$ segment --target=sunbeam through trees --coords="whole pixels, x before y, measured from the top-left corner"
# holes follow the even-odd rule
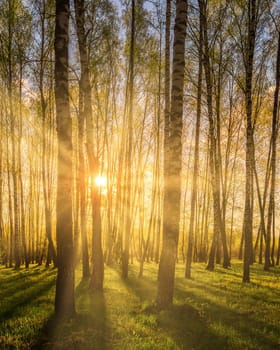
[[[0,273],[2,277],[3,310],[1,304],[0,348],[15,349],[44,348],[71,349],[69,343],[59,342],[59,334],[66,339],[72,321],[82,334],[88,326],[94,334],[84,343],[73,345],[75,349],[119,349],[125,333],[119,329],[119,322],[130,329],[125,349],[275,349],[279,347],[273,336],[280,330],[274,315],[280,302],[275,293],[277,282],[279,288],[280,236],[280,178],[278,152],[280,61],[280,2],[276,0],[165,0],[0,0]],[[231,302],[218,304],[215,293],[239,305],[235,294],[244,290],[250,311],[254,309],[254,296],[273,308],[271,320],[260,320],[256,314],[256,337],[232,321],[246,308],[241,301],[237,312]],[[13,333],[13,318],[28,306],[28,298],[18,294],[17,289],[25,288],[22,276],[26,276],[26,289],[30,288],[30,309],[37,299],[48,298],[44,315],[39,314],[35,334]],[[217,347],[209,340],[209,347],[188,325],[187,343],[179,320],[185,312],[201,329],[208,325],[206,338],[216,337]],[[127,312],[133,314],[131,324],[142,324],[143,332],[129,328],[124,301],[117,293],[127,300]],[[225,318],[214,321],[217,310],[209,305],[213,299],[218,309],[232,320],[231,326]],[[52,333],[54,343],[47,344],[48,332],[62,324],[61,333]],[[205,296],[199,291],[204,277],[207,285]],[[15,309],[6,290],[15,293]],[[118,322],[114,299],[121,305]],[[110,342],[102,338],[106,328]],[[270,336],[264,337],[267,322]],[[152,333],[152,329],[159,329],[158,338]],[[135,317],[134,307],[142,308]],[[217,284],[219,278],[226,293]],[[111,329],[106,322],[107,318],[112,324]],[[145,344],[145,333],[150,340]],[[251,326],[254,321],[247,315]]]

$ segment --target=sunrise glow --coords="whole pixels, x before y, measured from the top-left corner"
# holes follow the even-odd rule
[[[95,180],[96,185],[101,188],[106,186],[107,184],[107,178],[105,176],[99,175],[98,175]]]

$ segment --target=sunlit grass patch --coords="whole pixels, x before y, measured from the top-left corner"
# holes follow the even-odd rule
[[[251,268],[251,284],[242,284],[242,263],[234,261],[231,268],[227,269],[217,266],[214,272],[207,271],[204,264],[193,264],[192,280],[184,279],[184,264],[177,264],[174,300],[174,305],[166,310],[158,312],[154,306],[157,287],[157,273],[158,265],[151,263],[145,265],[143,277],[138,278],[139,264],[130,266],[128,280],[123,280],[118,266],[105,268],[104,292],[90,292],[88,280],[82,280],[80,268],[76,273],[76,302],[77,316],[67,322],[58,322],[53,318],[56,269],[32,266],[29,270],[22,269],[18,271],[11,269],[0,268],[0,315],[1,319],[0,330],[0,349],[81,350],[130,350],[144,349],[155,350],[268,350],[280,348],[279,336],[280,332],[279,317],[280,313],[279,290],[279,268],[275,268],[269,273],[263,271],[263,266],[255,265]]]
[[[277,284],[279,287],[279,268],[275,268],[276,271],[267,273],[263,271],[263,266],[255,264],[251,269],[251,284],[242,284],[242,263],[234,261],[232,267],[226,270],[221,267],[217,266],[215,272],[210,272],[194,266],[193,280],[185,280],[183,277],[183,266],[179,267],[178,271],[176,295],[178,303],[183,297],[185,302],[194,306],[205,319],[208,326],[209,332],[213,334],[215,338],[222,338],[224,344],[222,348],[227,350],[232,349],[267,349],[267,350],[280,348],[279,339],[280,330],[279,317],[279,294],[277,290]],[[211,344],[211,335],[208,343]]]
[[[54,288],[56,273],[55,269],[46,269],[42,267],[38,268],[32,265],[29,269],[21,269],[17,271],[13,269],[0,268],[0,296],[1,300],[0,307],[0,349],[30,349],[32,345],[35,341],[43,325],[51,315],[53,308],[52,304],[53,302]]]

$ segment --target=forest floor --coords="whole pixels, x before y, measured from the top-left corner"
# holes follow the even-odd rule
[[[145,265],[144,276],[138,279],[138,264],[131,266],[128,280],[123,282],[117,269],[105,267],[104,293],[89,292],[88,281],[81,281],[81,270],[76,271],[76,302],[77,316],[68,322],[58,324],[53,317],[56,269],[32,266],[27,270],[22,268],[18,271],[0,267],[0,349],[77,350],[169,350],[173,349],[196,350],[280,350],[280,268],[274,268],[269,272],[264,272],[262,266],[255,264],[251,269],[251,284],[242,284],[242,266],[240,262],[235,261],[230,269],[216,268],[214,272],[206,271],[204,264],[193,264],[192,279],[187,281],[184,277],[184,265],[178,264],[176,272],[176,283],[174,305],[166,311],[156,312],[152,307],[156,294],[157,265],[151,263]]]

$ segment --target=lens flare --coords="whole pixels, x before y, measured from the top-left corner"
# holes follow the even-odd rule
[[[99,187],[101,187],[101,188],[106,186],[107,182],[107,178],[105,176],[99,175],[98,175],[95,180],[96,185]]]

